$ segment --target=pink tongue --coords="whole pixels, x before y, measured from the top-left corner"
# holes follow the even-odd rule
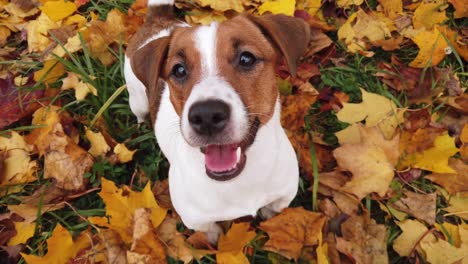
[[[211,171],[215,172],[228,171],[236,165],[237,159],[236,154],[237,144],[231,144],[227,145],[208,145],[205,150],[205,164],[207,168]]]

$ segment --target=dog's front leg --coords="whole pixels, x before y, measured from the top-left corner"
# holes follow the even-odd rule
[[[219,225],[214,222],[212,222],[210,223],[198,225],[193,227],[195,230],[204,232],[206,235],[209,243],[213,244],[211,245],[216,245],[220,235],[223,231]]]
[[[284,208],[288,207],[289,205],[292,200],[292,198],[288,197],[282,197],[269,204],[265,206],[260,209],[260,216],[264,219],[269,219],[281,212]]]

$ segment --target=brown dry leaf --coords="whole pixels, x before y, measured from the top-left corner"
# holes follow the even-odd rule
[[[130,249],[127,253],[127,259],[128,263],[152,263],[159,264],[167,263],[166,256],[163,245],[156,234],[153,227],[151,217],[151,210],[144,208],[138,208],[134,210],[133,241]]]
[[[0,186],[12,185],[30,182],[37,180],[35,173],[37,165],[36,161],[31,161],[30,154],[33,148],[25,142],[24,138],[16,132],[11,132],[10,138],[0,136],[0,149],[3,153],[3,158],[2,167],[0,171]]]
[[[303,248],[309,246],[313,246],[318,244],[320,238],[318,237],[321,233],[321,230],[327,218],[321,214],[308,211],[301,207],[297,208],[286,208],[278,215],[260,224],[259,228],[268,233],[269,239],[264,246],[265,250],[276,252],[290,259],[297,260],[299,257]]]
[[[468,192],[468,165],[463,162],[463,161],[459,159],[451,158],[449,161],[449,166],[457,172],[455,173],[434,173],[425,177],[441,186],[451,194],[453,195],[459,192]]]
[[[164,179],[166,180],[157,180],[154,185],[152,189],[152,191],[159,205],[164,208],[168,209],[172,209],[172,211],[175,211],[172,204],[170,195],[169,190],[169,183],[168,179]]]
[[[468,6],[464,0],[449,0],[447,1],[453,5],[455,10],[454,14],[454,18],[461,18],[468,17]]]
[[[401,256],[410,256],[410,255],[415,247],[419,251],[421,250],[420,246],[420,242],[431,241],[435,240],[435,236],[429,232],[426,226],[420,222],[416,220],[407,219],[396,224],[401,228],[402,232],[393,242],[393,249]]]
[[[345,221],[341,226],[343,237],[337,237],[336,249],[353,260],[353,263],[383,264],[388,263],[387,247],[386,243],[387,239],[387,231],[385,226],[377,224],[374,219],[370,219],[368,215],[360,216],[354,215]]]
[[[417,68],[424,68],[437,65],[441,62],[446,55],[445,50],[449,46],[446,41],[444,37],[436,26],[431,30],[422,30],[414,35],[408,37],[420,48],[419,52],[417,56],[413,61],[409,63],[409,66]]]
[[[127,264],[127,247],[118,233],[112,229],[103,229],[98,233],[100,242],[93,248],[91,248],[91,252],[89,255],[94,257],[91,260],[97,263]]]
[[[345,144],[340,147],[335,149],[333,153],[341,170],[349,170],[353,174],[353,178],[342,187],[343,191],[354,194],[360,200],[370,193],[377,192],[380,196],[384,196],[394,175],[394,166],[398,160],[399,154],[398,147],[399,141],[399,137],[397,136],[391,140],[386,140],[378,128],[369,128],[362,126],[359,128],[362,141],[356,144]]]
[[[367,13],[361,9],[351,15],[343,25],[338,29],[338,39],[342,41],[346,44],[348,51],[353,53],[355,52],[367,50],[372,42],[384,40],[392,37],[391,32],[395,30],[393,23],[390,19],[373,12]]]
[[[397,209],[401,211],[405,212],[413,216],[418,219],[423,221],[430,225],[434,225],[435,221],[436,213],[436,193],[426,194],[420,194],[404,190],[402,197],[392,205]]]
[[[413,25],[415,29],[424,28],[429,29],[433,29],[434,25],[442,23],[449,18],[445,15],[445,10],[440,10],[441,6],[439,3],[422,2],[414,12],[413,21]]]
[[[468,123],[466,124],[465,124],[460,134],[460,141],[462,142],[462,146],[460,148],[460,154],[462,158],[465,162],[468,162]]]
[[[185,263],[190,263],[194,259],[201,259],[204,255],[209,254],[213,254],[214,251],[203,250],[199,250],[195,248],[190,247],[187,243],[184,236],[178,232],[176,227],[177,221],[176,219],[168,217],[161,224],[158,229],[157,233],[159,238],[163,243],[165,245],[167,254],[173,258],[183,261]]]
[[[458,248],[452,245],[448,242],[439,238],[437,241],[424,241],[419,244],[426,254],[426,258],[429,263],[435,264],[456,263],[461,260],[468,257],[468,250],[465,248]]]
[[[124,186],[118,189],[114,182],[101,177],[102,185],[102,189],[99,195],[103,199],[106,206],[106,214],[111,218],[103,217],[90,217],[89,220],[94,224],[112,229],[118,232],[122,239],[126,243],[132,243],[132,222],[135,218],[135,210],[139,208],[146,208],[151,210],[151,218],[154,229],[162,222],[166,215],[167,210],[159,207],[151,191],[149,183],[146,186],[141,192],[133,192],[128,186]]]
[[[83,176],[86,172],[90,170],[94,162],[91,156],[66,135],[63,129],[58,112],[60,108],[56,106],[39,108],[34,114],[32,124],[35,125],[42,125],[43,127],[34,129],[28,137],[28,142],[35,144],[38,149],[40,154],[45,156],[44,163],[44,178],[53,178],[57,180],[57,186],[67,190],[81,190],[85,188],[86,182]]]
[[[56,204],[42,204],[40,208],[37,204],[33,205],[26,204],[12,205],[8,205],[8,210],[13,213],[17,214],[23,218],[25,223],[31,223],[35,221],[37,219],[39,210],[40,210],[40,214],[41,215],[47,212],[57,210],[64,207],[66,203],[60,203]]]
[[[422,152],[433,147],[434,147],[434,143],[435,139],[444,133],[445,129],[441,128],[428,126],[429,127],[420,128],[415,131],[403,131],[400,138],[400,151],[402,155],[406,155],[413,154],[418,152]],[[399,166],[403,168],[405,164],[404,163]]]
[[[53,232],[51,237],[47,239],[48,251],[44,256],[26,255],[28,254],[21,253],[22,257],[29,263],[43,264],[58,263],[67,263],[72,258],[81,250],[86,248],[92,244],[90,240],[87,232],[82,232],[77,239],[73,240],[69,232],[59,224],[55,228]]]
[[[255,231],[249,231],[250,227],[249,223],[241,222],[243,223],[234,223],[226,234],[221,234],[218,243],[218,251],[216,257],[217,263],[227,264],[232,263],[242,263],[249,264],[248,260],[243,252],[244,247],[256,236]]]

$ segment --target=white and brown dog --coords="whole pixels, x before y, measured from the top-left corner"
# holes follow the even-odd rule
[[[278,212],[288,206],[297,193],[299,175],[296,155],[280,123],[280,106],[274,68],[284,58],[291,73],[295,74],[297,61],[306,49],[310,36],[309,27],[304,21],[283,15],[268,15],[260,17],[241,15],[225,22],[202,26],[191,27],[176,20],[173,11],[174,0],[149,0],[147,21],[131,40],[127,49],[125,61],[125,73],[131,109],[141,123],[150,114],[158,144],[170,163],[169,182],[172,203],[186,226],[192,229],[207,232],[211,241],[216,240],[220,230],[215,222],[234,219],[248,215],[255,215],[261,207],[268,212]]]

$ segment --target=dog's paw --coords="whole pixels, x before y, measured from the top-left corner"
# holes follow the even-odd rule
[[[215,223],[214,223],[210,226],[209,230],[205,232],[207,238],[209,243],[213,245],[217,245],[217,244],[219,237],[223,231],[220,226],[219,226]]]
[[[277,215],[279,213],[266,206],[260,209],[259,214],[262,219],[267,220]]]

